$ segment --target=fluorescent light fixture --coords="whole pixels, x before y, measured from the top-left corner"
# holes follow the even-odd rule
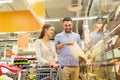
[[[12,0],[0,0],[0,3],[12,3],[14,1]]]
[[[45,21],[45,19],[43,19],[39,18],[40,22],[44,23]]]
[[[103,18],[108,18],[109,14],[108,16],[106,15],[107,16],[103,16]]]
[[[72,20],[81,20],[92,19],[96,19],[98,17],[96,16],[92,17],[84,17],[76,18],[72,18]]]
[[[18,40],[16,39],[7,39],[10,40]]]
[[[14,34],[19,34],[26,33],[28,32],[14,32]]]
[[[99,16],[94,16],[92,17],[84,17],[76,18],[72,18],[72,20],[83,20],[90,19],[88,20],[95,19]],[[103,16],[103,18],[107,18],[109,16]]]
[[[72,18],[72,20],[83,20],[90,19],[88,20],[95,19],[99,16],[95,16],[91,17],[84,17]],[[48,19],[43,22],[56,22],[62,20],[60,19]],[[109,16],[103,16],[103,18],[107,18]]]
[[[3,39],[0,39],[0,41],[3,41]]]
[[[7,32],[0,32],[0,34],[7,34]]]
[[[59,19],[48,19],[43,22],[56,22],[61,20]]]
[[[31,3],[37,2],[41,2],[42,1],[43,2],[45,0],[26,0]]]

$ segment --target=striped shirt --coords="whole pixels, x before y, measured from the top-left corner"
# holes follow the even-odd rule
[[[66,46],[60,50],[59,49],[58,56],[58,61],[61,65],[68,66],[79,66],[79,60],[74,57],[73,54],[68,47],[69,46],[64,45]],[[60,33],[55,36],[55,45],[61,44],[65,44],[69,42],[76,42],[80,47],[81,45],[81,40],[79,34],[72,32],[68,34],[67,35],[64,31]]]

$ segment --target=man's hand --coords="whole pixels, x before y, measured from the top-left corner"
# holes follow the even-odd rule
[[[84,58],[80,57],[79,56],[79,61],[82,62],[86,62],[86,60]]]
[[[65,47],[64,46],[63,44],[58,44],[56,47],[57,50],[60,50]]]

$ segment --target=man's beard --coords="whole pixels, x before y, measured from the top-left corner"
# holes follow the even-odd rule
[[[65,30],[66,33],[71,33],[71,29],[69,30]]]

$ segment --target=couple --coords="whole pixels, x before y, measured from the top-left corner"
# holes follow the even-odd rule
[[[62,69],[61,70],[61,80],[78,80],[79,74],[79,60],[74,57],[72,52],[70,50],[67,45],[64,44],[67,44],[69,42],[76,42],[81,48],[81,40],[79,34],[72,32],[72,19],[69,17],[65,17],[63,20],[63,25],[64,31],[60,33],[55,36],[55,46],[54,43],[49,40],[54,34],[54,30],[55,30],[53,25],[49,24],[45,24],[42,28],[41,34],[40,35],[38,39],[36,40],[35,45],[36,55],[38,60],[40,64],[51,66],[55,67],[53,68],[58,68],[59,66],[59,64],[65,67]],[[58,60],[57,57],[57,51],[58,53]]]

